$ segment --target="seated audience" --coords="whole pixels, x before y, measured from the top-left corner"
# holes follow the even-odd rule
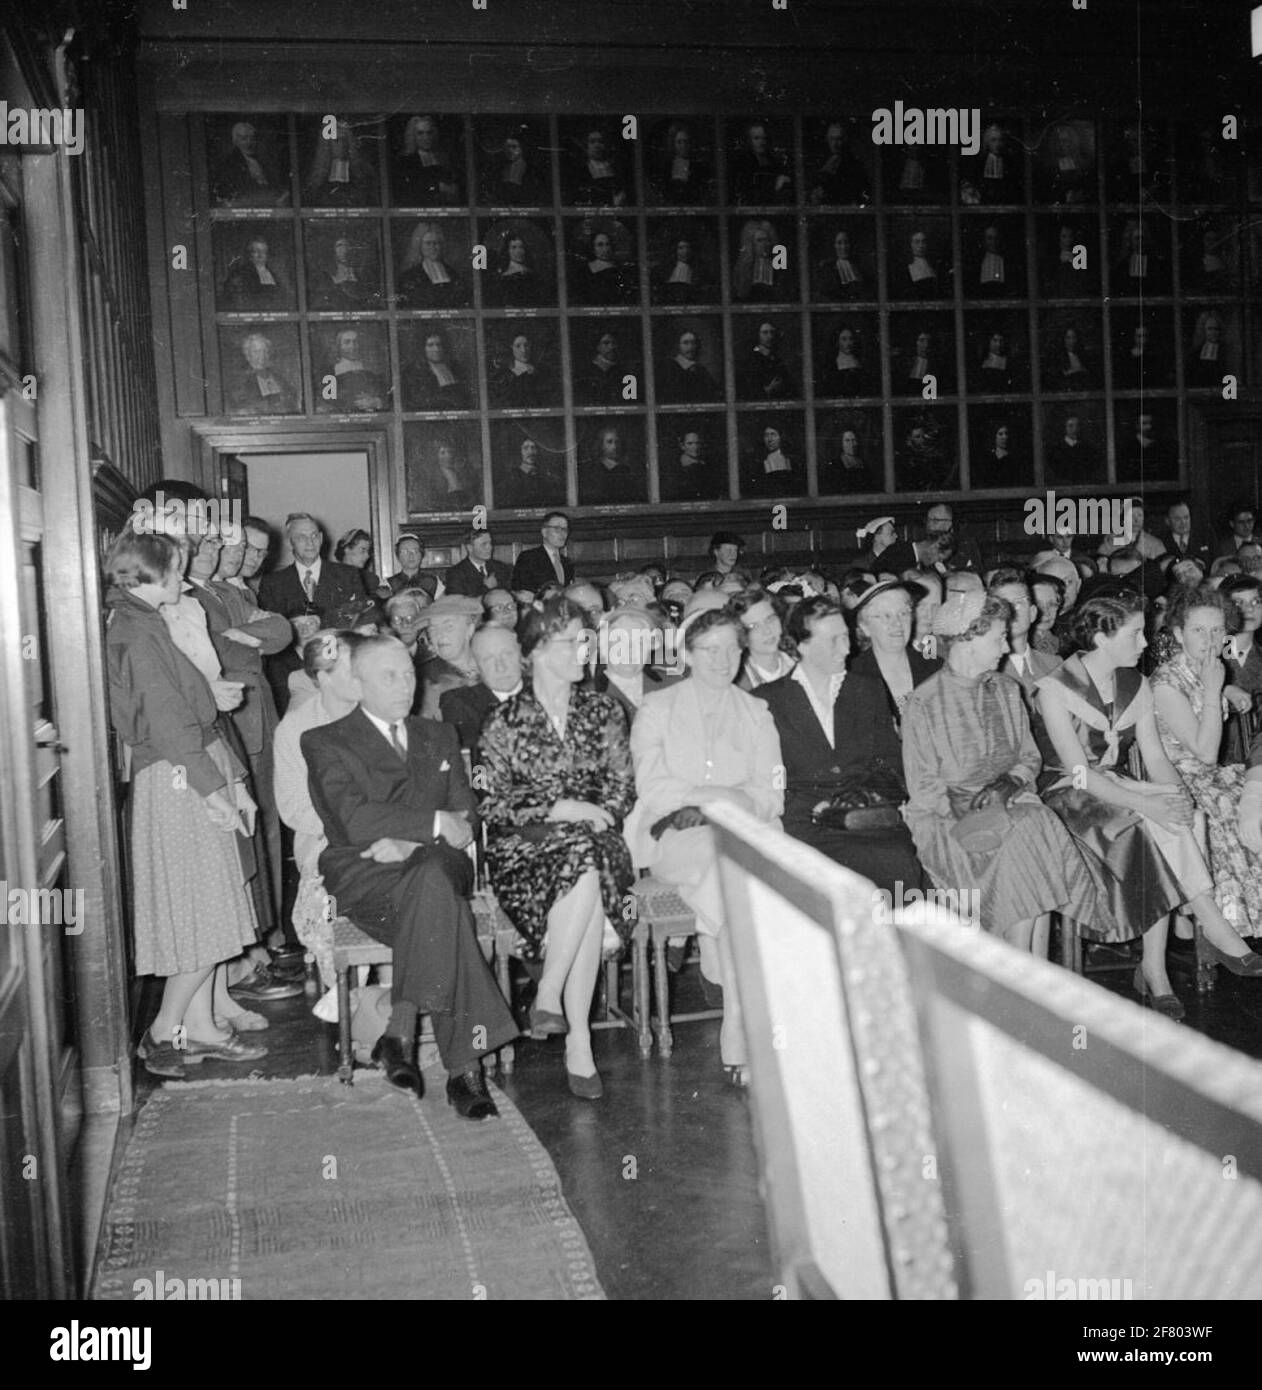
[[[395,543],[395,553],[399,568],[389,581],[390,590],[396,595],[405,589],[414,588],[423,589],[431,601],[439,595],[439,576],[431,572],[422,572],[421,566],[425,551],[424,545],[416,535],[402,534]]]
[[[1037,610],[1037,617],[1028,635],[1030,645],[1034,650],[1060,658],[1062,643],[1058,630],[1059,617],[1065,601],[1065,584],[1061,578],[1033,569],[1030,575],[1030,586]]]
[[[1156,726],[1152,693],[1136,665],[1145,646],[1143,600],[1131,590],[1091,598],[1073,615],[1073,655],[1039,683],[1037,697],[1041,721],[1037,730],[1044,751],[1043,796],[1064,822],[1092,870],[1100,893],[1098,914],[1082,931],[1095,940],[1118,941],[1143,936],[1143,960],[1132,981],[1137,994],[1155,1009],[1177,1019],[1185,1012],[1170,984],[1165,961],[1168,916],[1179,906],[1196,915],[1217,958],[1246,970],[1247,948],[1213,902],[1213,882],[1197,843],[1194,804],[1162,746]],[[1125,768],[1132,746],[1138,746],[1147,780],[1133,778]]]
[[[332,955],[331,915],[318,865],[319,856],[327,846],[323,825],[313,805],[308,782],[308,767],[299,743],[306,730],[337,721],[355,710],[360,695],[351,666],[352,654],[367,638],[358,632],[326,629],[316,633],[302,648],[303,669],[314,687],[314,695],[299,703],[293,702],[276,729],[274,741],[274,792],[280,818],[293,833],[293,857],[300,878],[291,918],[299,939],[316,957],[325,987],[332,987],[335,976]]]
[[[470,652],[480,677],[478,684],[456,686],[444,691],[438,699],[442,719],[456,728],[462,749],[469,751],[475,761],[482,727],[491,710],[521,691],[523,682],[521,652],[515,633],[498,624],[486,622],[475,631],[470,643]]]
[[[308,766],[310,794],[329,841],[317,864],[340,912],[368,934],[392,947],[391,1019],[373,1051],[391,1084],[420,1095],[424,1086],[415,1059],[418,1013],[430,1014],[441,1059],[448,1071],[447,1098],[463,1119],[482,1120],[498,1113],[485,1085],[480,1058],[513,1040],[518,1030],[480,951],[470,902],[474,868],[466,851],[477,829],[476,801],[468,785],[454,729],[409,715],[415,688],[414,666],[400,643],[392,637],[367,638],[350,657],[360,699],[357,708],[338,720],[303,732],[299,744]]]
[[[513,592],[524,591],[542,598],[542,587],[553,580],[562,587],[571,583],[574,577],[574,565],[563,553],[569,536],[570,524],[567,516],[560,512],[551,512],[545,516],[541,525],[542,545],[521,551],[514,567],[511,582]]]
[[[922,656],[911,644],[914,604],[920,600],[924,591],[906,581],[890,580],[874,585],[861,595],[853,613],[859,649],[849,665],[852,672],[881,680],[887,692],[892,716],[897,727],[912,690],[938,669],[941,660]]]
[[[793,669],[794,659],[785,648],[783,620],[789,605],[762,587],[754,586],[734,595],[730,603],[746,633],[746,646],[737,683],[742,690],[752,691],[761,685],[788,675]]]
[[[366,530],[356,527],[347,532],[334,545],[334,558],[338,563],[362,571],[366,593],[377,598],[387,598],[392,590],[386,582],[379,579],[373,568],[373,543],[371,534]]]
[[[488,828],[487,861],[494,892],[523,939],[525,958],[544,963],[531,1019],[532,1036],[564,1035],[569,1089],[579,1098],[596,1099],[604,1092],[592,1053],[588,1019],[609,924],[625,941],[634,926],[622,909],[634,875],[621,827],[636,794],[624,718],[613,697],[578,688],[584,674],[580,648],[583,613],[564,599],[553,599],[525,612],[520,629],[521,649],[529,670],[523,690],[493,711],[483,727],[480,752],[487,788],[483,809]]]
[[[484,528],[471,528],[464,538],[466,556],[446,572],[444,581],[446,594],[463,595],[481,599],[484,595],[495,590],[510,590],[512,574],[511,567],[493,558],[494,543],[491,532]]]
[[[1007,633],[1008,648],[998,667],[1001,674],[1011,676],[1020,683],[1027,697],[1027,714],[1035,712],[1030,708],[1036,683],[1060,664],[1060,657],[1034,648],[1030,642],[1030,631],[1039,612],[1026,571],[1009,567],[996,570],[989,577],[988,592],[1008,604],[1011,612]]]
[[[512,591],[505,589],[488,590],[481,598],[485,622],[506,628],[511,631],[515,632],[519,618],[518,602]]]
[[[614,610],[602,620],[599,633],[600,659],[593,681],[593,690],[613,696],[623,708],[629,729],[648,695],[669,685],[674,677],[655,668],[652,657],[662,646],[662,626],[649,609],[625,605]]]
[[[1222,655],[1228,629],[1237,620],[1233,600],[1215,589],[1181,589],[1171,597],[1166,626],[1173,640],[1169,656],[1158,667],[1151,680],[1157,727],[1165,752],[1200,810],[1204,812],[1208,830],[1208,865],[1214,881],[1214,900],[1225,918],[1243,937],[1262,933],[1262,858],[1244,847],[1238,833],[1239,803],[1246,777],[1243,764],[1219,765],[1218,756],[1223,739],[1226,667]],[[1238,708],[1252,708],[1252,697],[1237,689],[1232,697]]]
[[[950,597],[936,616],[935,633],[945,654],[945,665],[911,693],[904,716],[903,755],[909,798],[907,818],[920,858],[939,890],[958,892],[963,903],[974,890],[980,895],[980,925],[1018,948],[1046,957],[1050,912],[1058,910],[1075,921],[1091,921],[1096,913],[1095,890],[1090,873],[1058,818],[1041,801],[1034,787],[1041,763],[1019,686],[995,669],[1007,649],[1007,629],[1013,615],[1006,601],[976,589]]]
[[[243,1040],[232,1026],[221,1027],[215,1017],[214,997],[217,969],[256,942],[257,924],[247,885],[255,867],[247,855],[256,807],[245,786],[245,769],[220,738],[216,713],[239,704],[242,688],[236,683],[208,679],[176,645],[160,610],[180,598],[183,565],[180,547],[168,536],[124,531],[111,547],[105,566],[110,611],[105,650],[111,722],[129,750],[133,779],[130,801],[131,890],[136,973],[164,978],[162,1004],[137,1047],[147,1072],[162,1078],[183,1078],[186,1068],[208,1058],[255,1062],[268,1050]]]
[[[428,654],[420,664],[421,697],[420,712],[422,717],[437,720],[441,718],[440,700],[443,693],[456,687],[477,685],[479,678],[478,668],[470,652],[470,641],[482,615],[482,605],[478,599],[457,595],[445,595],[423,612],[422,619],[426,626]]]
[[[631,743],[638,799],[626,833],[636,863],[675,887],[696,916],[703,979],[723,987],[724,1017],[720,1035],[720,1056],[728,1079],[738,1086],[747,1084],[747,1055],[713,837],[704,815],[708,807],[719,801],[732,802],[761,820],[779,826],[784,800],[776,772],[782,761],[774,723],[766,706],[735,686],[746,631],[729,607],[699,612],[685,625],[684,642],[688,677],[647,699],[632,727]]]
[[[875,677],[845,672],[850,646],[848,625],[839,605],[824,596],[805,598],[788,616],[786,630],[799,659],[788,675],[758,686],[753,693],[769,705],[779,738],[785,774],[784,829],[891,894],[921,885],[921,872],[909,833],[897,810],[906,799],[901,750],[884,688]],[[880,810],[875,815],[869,797]]]

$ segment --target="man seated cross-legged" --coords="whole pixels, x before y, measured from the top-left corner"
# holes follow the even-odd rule
[[[389,1026],[373,1052],[392,1084],[421,1094],[422,1082],[415,1061],[417,1013],[430,1013],[440,1054],[449,1074],[446,1095],[462,1117],[481,1120],[497,1113],[482,1074],[481,1057],[511,1041],[519,1032],[479,949],[469,896],[474,868],[466,852],[477,825],[476,802],[465,774],[454,728],[409,715],[415,689],[415,668],[404,647],[392,636],[367,639],[352,655],[352,670],[360,692],[360,704],[346,717],[307,731],[301,739],[313,802],[329,839],[318,865],[338,912],[393,949],[392,1011]]]

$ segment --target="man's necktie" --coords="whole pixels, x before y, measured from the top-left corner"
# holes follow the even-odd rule
[[[314,600],[315,586],[314,576],[312,570],[308,569],[305,573],[303,581],[303,587],[309,602]]]
[[[407,754],[406,750],[403,744],[400,731],[402,726],[400,722],[395,722],[390,725],[391,741],[393,746],[400,759],[406,762]]]

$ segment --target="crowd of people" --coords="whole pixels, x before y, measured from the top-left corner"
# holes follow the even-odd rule
[[[929,508],[922,539],[901,540],[893,516],[875,517],[857,532],[858,560],[848,567],[746,568],[741,536],[716,533],[706,569],[689,579],[654,563],[603,581],[575,574],[564,513],[544,517],[540,543],[505,565],[485,528],[467,533],[464,558],[444,571],[426,566],[421,536],[399,536],[391,578],[378,578],[368,531],[349,531],[326,559],[323,527],[304,511],[283,523],[293,563],[267,570],[275,531],[259,517],[222,532],[202,519],[170,535],[135,525],[117,539],[107,560],[110,711],[129,766],[136,971],[164,979],[160,1008],[137,1049],[151,1074],[177,1079],[201,1059],[258,1060],[268,1017],[243,1005],[301,993],[305,953],[331,985],[330,922],[341,915],[393,948],[390,1018],[373,1051],[392,1084],[422,1093],[415,1052],[419,1014],[431,1015],[452,1105],[469,1120],[495,1114],[481,1062],[519,1031],[478,948],[469,896],[479,866],[515,930],[534,985],[530,1035],[563,1037],[568,1089],[587,1100],[603,1094],[588,1025],[601,962],[632,934],[631,887],[645,872],[674,886],[694,914],[702,987],[722,1012],[721,1075],[746,1085],[746,1046],[708,810],[723,801],[806,842],[892,896],[932,888],[977,905],[976,922],[1021,950],[1047,955],[1052,917],[1090,943],[1136,942],[1134,992],[1169,1018],[1185,1012],[1170,980],[1168,928],[1199,937],[1202,956],[1241,976],[1262,976],[1247,939],[1262,930],[1262,746],[1251,717],[1262,683],[1254,635],[1262,621],[1262,552],[1248,507],[1237,508],[1222,543],[1194,527],[1187,504],[1172,504],[1161,536],[1146,530],[1141,500],[1132,498],[1123,534],[1091,538],[1052,534],[1026,564],[987,567],[944,504]],[[291,844],[297,894],[281,875]]]

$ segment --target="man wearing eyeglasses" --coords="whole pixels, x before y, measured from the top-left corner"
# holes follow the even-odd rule
[[[1188,502],[1180,500],[1171,503],[1166,512],[1166,526],[1158,537],[1168,553],[1180,559],[1200,559],[1207,569],[1214,555],[1214,537],[1207,528],[1193,524],[1192,514]]]
[[[522,552],[518,558],[513,572],[511,588],[515,591],[528,591],[534,594],[547,583],[555,582],[567,587],[574,579],[574,565],[563,553],[569,537],[570,525],[568,517],[563,512],[551,512],[544,518],[541,530],[542,545]]]

